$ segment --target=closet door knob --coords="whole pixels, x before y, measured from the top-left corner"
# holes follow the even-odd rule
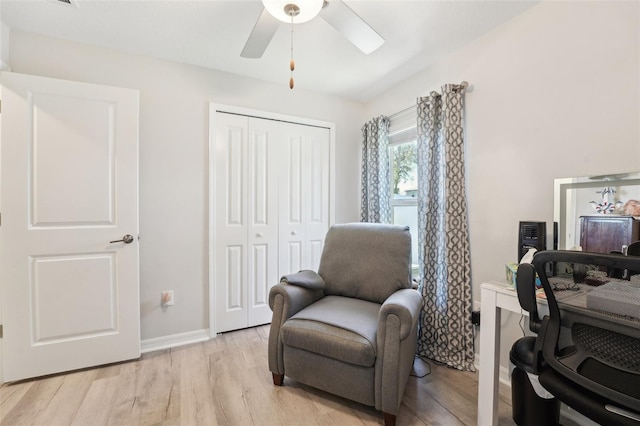
[[[258,232],[256,235],[256,237],[260,238],[264,236],[263,235],[261,232]]]
[[[295,235],[298,233],[295,231],[291,231],[291,235]]]

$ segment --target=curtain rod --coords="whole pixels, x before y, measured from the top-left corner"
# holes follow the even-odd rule
[[[414,105],[411,106],[406,108],[391,115],[388,117],[391,119],[395,118],[400,115],[409,111],[410,110],[414,109],[417,107]]]
[[[415,105],[413,105],[408,107],[389,116],[389,118],[394,118],[402,114],[407,112],[412,109],[415,108]],[[467,87],[468,89],[469,84],[467,81],[462,81],[459,85],[464,91]]]

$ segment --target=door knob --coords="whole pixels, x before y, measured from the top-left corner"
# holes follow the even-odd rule
[[[126,235],[124,235],[122,239],[110,241],[110,243],[124,242],[125,244],[129,244],[133,242],[134,241],[134,237],[132,235],[128,234]]]
[[[264,236],[263,235],[261,232],[258,232],[256,235],[256,237],[260,238]]]

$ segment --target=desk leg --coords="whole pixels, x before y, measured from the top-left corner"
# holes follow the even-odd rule
[[[497,425],[498,398],[498,383],[500,356],[499,358],[501,310],[497,305],[496,299],[497,295],[495,291],[485,289],[481,289],[481,318],[479,367],[478,398],[478,426],[484,426]]]

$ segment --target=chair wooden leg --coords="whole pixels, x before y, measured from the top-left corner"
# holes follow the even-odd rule
[[[384,413],[383,411],[384,422],[385,426],[395,426],[396,422],[396,416],[388,413]]]
[[[280,374],[272,373],[274,386],[275,385],[278,386],[282,386],[283,384],[284,375],[282,374]]]

